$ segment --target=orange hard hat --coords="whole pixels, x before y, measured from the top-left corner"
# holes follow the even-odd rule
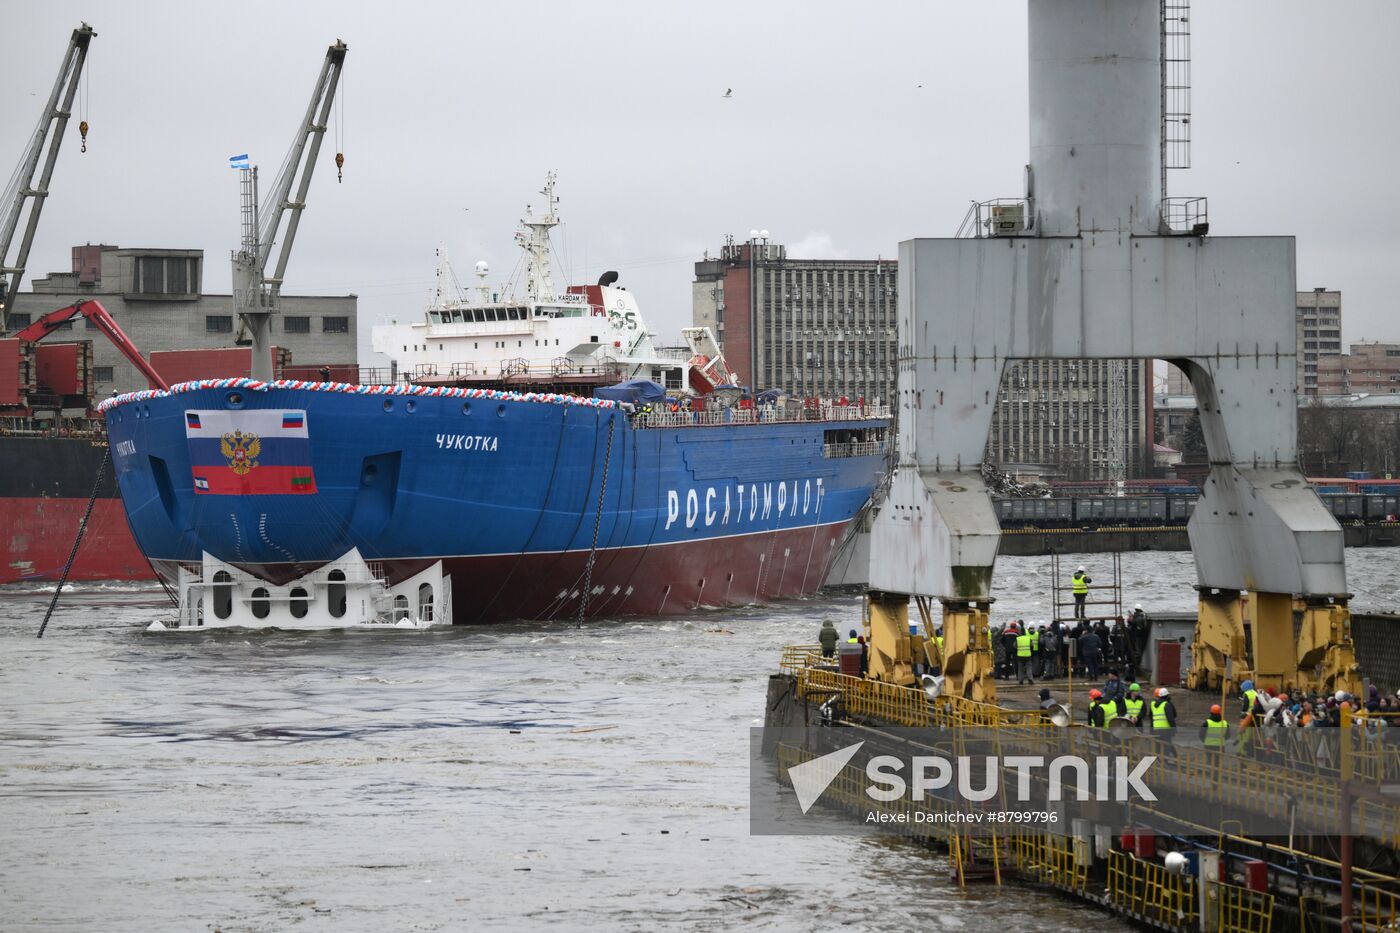
[[[1213,704],[1210,708],[1210,713],[1218,715],[1222,713],[1222,707],[1218,704]]]
[[[1101,692],[1097,689],[1091,689],[1089,692],[1089,697],[1092,699],[1097,699],[1102,696]]]

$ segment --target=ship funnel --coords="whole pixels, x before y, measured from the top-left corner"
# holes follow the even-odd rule
[[[608,287],[614,284],[619,278],[619,274],[615,271],[607,271],[598,279],[598,285],[602,287]]]

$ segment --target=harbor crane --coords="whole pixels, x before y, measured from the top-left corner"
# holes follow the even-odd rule
[[[90,43],[97,33],[86,23],[81,23],[72,34],[55,82],[38,123],[0,203],[4,213],[0,220],[0,334],[8,331],[10,314],[18,294],[41,213],[46,200],[64,134],[72,109]],[[17,250],[11,260],[11,247],[27,205],[29,209]],[[42,156],[44,164],[36,185],[35,177]],[[81,129],[85,140],[88,125],[83,121]]]
[[[270,337],[272,316],[280,310],[280,291],[317,159],[328,123],[348,46],[338,40],[328,48],[305,115],[273,186],[266,212],[260,212],[258,201],[258,175],[256,166],[242,168],[242,245],[232,256],[234,309],[240,318],[240,336],[246,328],[252,343],[251,377],[269,381],[273,374]],[[274,264],[272,255],[286,220]],[[343,153],[336,153],[337,167],[344,163]]]

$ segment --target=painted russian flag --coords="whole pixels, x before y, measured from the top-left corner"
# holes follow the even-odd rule
[[[305,411],[268,410],[203,410],[186,412],[186,435],[191,459],[194,491],[198,494],[223,495],[268,495],[316,493]]]

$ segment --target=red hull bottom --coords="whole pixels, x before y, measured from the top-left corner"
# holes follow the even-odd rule
[[[67,560],[87,503],[86,498],[0,498],[0,583],[57,580]],[[68,579],[82,581],[105,580],[154,580],[155,575],[133,538],[120,499],[103,499],[96,500],[87,531]]]
[[[760,534],[718,538],[690,543],[600,551],[596,557],[587,614],[590,618],[626,615],[660,616],[686,613],[702,606],[733,606],[812,595],[823,585],[838,545],[849,523],[842,523]],[[487,623],[515,619],[566,619],[578,616],[588,552],[563,553],[443,559],[443,572],[451,578],[454,623]],[[414,572],[423,566],[417,561],[396,568],[388,561],[391,578],[396,570]]]

